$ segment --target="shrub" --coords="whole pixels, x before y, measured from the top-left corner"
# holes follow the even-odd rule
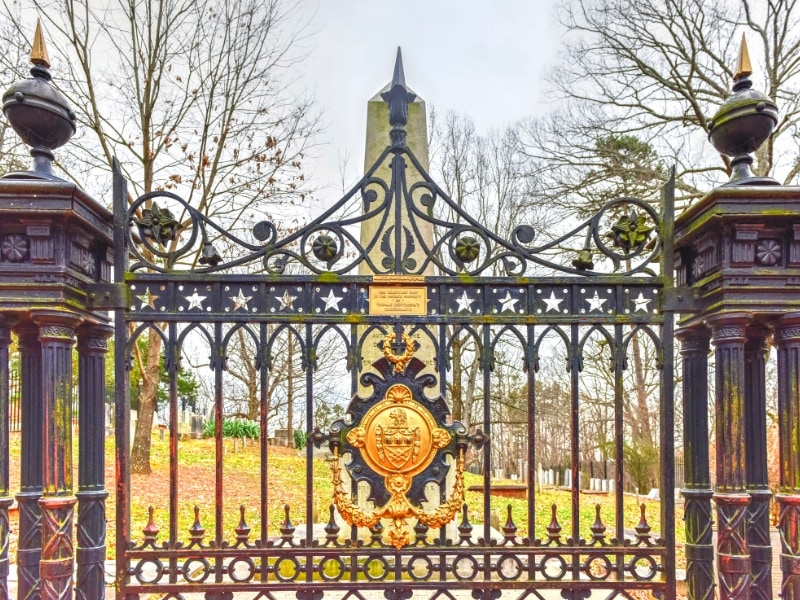
[[[224,419],[222,427],[223,437],[229,437],[258,439],[260,435],[260,428],[258,422],[245,419]],[[206,422],[203,434],[205,437],[212,437],[215,432],[215,422],[213,420]]]
[[[306,432],[299,430],[294,430],[294,444],[295,448],[299,449],[303,449],[305,447],[307,440],[307,436]]]

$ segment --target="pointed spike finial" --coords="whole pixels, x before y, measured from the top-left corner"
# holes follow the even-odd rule
[[[401,48],[402,47],[398,46],[392,82],[392,87],[400,85],[404,88],[406,87],[404,72],[403,68]]]
[[[752,68],[748,49],[746,39],[746,35],[743,33],[734,76],[734,82],[738,81],[742,78],[752,74]]]
[[[42,28],[41,22],[38,18],[30,57],[31,63],[47,68],[51,67]]]
[[[408,91],[406,86],[402,60],[401,48],[398,47],[392,82],[387,92],[382,93],[382,99],[388,103],[389,111],[389,120],[392,127],[390,138],[394,147],[400,147],[405,146],[406,140],[405,126],[408,119],[408,105],[415,100],[416,95]]]

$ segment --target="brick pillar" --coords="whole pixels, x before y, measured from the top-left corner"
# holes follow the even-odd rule
[[[744,313],[727,313],[708,318],[707,322],[712,331],[712,340],[715,347],[715,412],[717,480],[713,497],[717,507],[718,536],[717,541],[719,596],[721,600],[749,600],[752,582],[751,567],[747,537],[747,522],[750,498],[746,490],[745,441],[745,397],[746,393],[745,358],[746,327],[751,323],[751,315]]]
[[[704,327],[678,329],[677,336],[681,342],[683,389],[684,454],[684,488],[681,492],[685,499],[684,515],[686,534],[687,582],[689,600],[713,600],[715,587],[711,502],[712,495],[709,468],[708,387],[708,357],[710,332]]]
[[[72,348],[74,344],[75,328],[81,319],[68,313],[43,311],[32,314],[33,321],[38,325],[41,348],[42,401],[44,405],[43,418],[43,481],[42,496],[39,502],[41,510],[41,532],[42,546],[40,572],[42,600],[61,600],[72,598],[72,588],[74,561],[73,532],[73,516],[76,499],[73,495],[72,468]]]
[[[781,596],[782,600],[800,600],[800,442],[800,359],[800,313],[791,313],[781,319],[775,331],[775,341],[778,353],[778,403],[780,450],[780,489],[777,499],[779,506],[779,525],[781,536],[781,567],[782,575]]]

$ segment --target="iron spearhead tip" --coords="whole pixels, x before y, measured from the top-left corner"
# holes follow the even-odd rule
[[[51,67],[42,28],[41,22],[38,18],[30,57],[30,61],[35,65],[42,66],[46,68]]]
[[[392,81],[392,87],[399,86],[406,88],[405,78],[404,73],[402,59],[401,47],[398,46]]]
[[[746,41],[746,35],[743,33],[734,76],[734,82],[738,82],[741,78],[746,77],[752,74],[752,68]]]
[[[381,98],[388,103],[389,119],[392,129],[390,135],[393,146],[405,146],[406,134],[404,128],[407,123],[408,117],[408,105],[416,98],[415,94],[409,92],[406,86],[402,62],[402,56],[400,47],[398,47],[397,55],[392,82],[388,91],[381,94]]]

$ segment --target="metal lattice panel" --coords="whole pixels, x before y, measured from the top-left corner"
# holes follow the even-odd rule
[[[274,224],[261,221],[242,233],[206,218],[173,193],[146,194],[127,206],[122,177],[116,177],[117,240],[129,250],[118,254],[117,274],[128,290],[117,333],[118,357],[118,439],[129,435],[126,377],[134,344],[151,330],[163,341],[171,430],[177,429],[178,399],[176,382],[179,358],[188,351],[208,355],[217,419],[222,419],[227,368],[236,336],[247,339],[259,378],[262,434],[267,432],[267,381],[289,339],[295,345],[302,374],[302,403],[308,440],[300,513],[306,523],[323,522],[299,535],[287,506],[283,523],[268,525],[270,447],[262,435],[260,451],[264,465],[252,482],[259,496],[255,506],[243,507],[237,524],[223,518],[225,484],[221,426],[216,429],[215,515],[194,514],[194,525],[179,531],[179,517],[192,509],[180,499],[180,440],[172,437],[170,496],[139,530],[129,524],[130,486],[118,486],[118,597],[127,599],[158,591],[176,597],[202,590],[208,598],[228,598],[233,591],[264,599],[288,590],[310,600],[330,594],[356,598],[380,589],[387,598],[454,598],[452,590],[468,591],[473,598],[544,598],[553,589],[578,599],[605,589],[607,598],[626,598],[639,589],[668,594],[674,587],[673,494],[664,494],[660,515],[633,514],[639,525],[626,529],[622,485],[623,388],[634,339],[652,349],[649,361],[659,370],[662,488],[672,490],[672,327],[665,274],[671,271],[672,186],[668,185],[661,211],[640,200],[622,197],[550,238],[523,224],[506,240],[485,228],[437,187],[404,143],[404,119],[393,121],[392,142],[377,163],[389,162],[391,181],[376,178],[377,165],[340,201],[303,228],[282,238]],[[586,354],[599,351],[611,378],[609,403],[614,412],[615,522],[580,524],[580,509],[587,504],[578,485],[582,386],[592,385],[591,375],[583,373]],[[501,532],[491,529],[492,461],[504,450],[492,438],[497,361],[502,355],[521,374],[527,470],[527,532],[519,531],[510,508]],[[573,479],[566,515],[537,523],[538,492],[534,483],[537,391],[542,361],[558,353],[569,382],[563,420]],[[325,432],[313,427],[323,345],[332,344],[351,399],[346,418]],[[468,343],[481,400],[477,423],[452,423],[451,391],[454,352]],[[313,514],[319,488],[314,469],[315,447],[334,451],[332,478],[338,491],[320,507],[328,519]],[[482,499],[460,506],[460,474],[466,454],[482,466]],[[357,231],[367,221],[381,223],[373,238],[364,240]],[[125,448],[118,455],[120,473],[127,473],[129,457]],[[334,517],[333,499],[349,524]],[[374,276],[356,274],[364,264]],[[664,537],[650,532],[656,521]]]

